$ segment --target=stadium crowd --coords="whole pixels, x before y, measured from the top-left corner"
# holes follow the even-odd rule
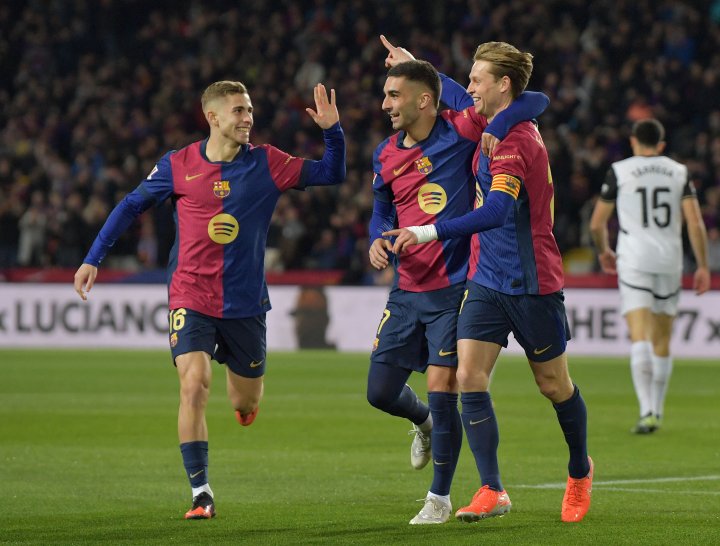
[[[668,130],[668,155],[687,164],[698,193],[709,235],[711,270],[720,271],[720,37],[720,2],[664,0],[567,0],[491,2],[487,0],[355,0],[249,1],[231,4],[216,0],[30,0],[0,4],[0,269],[17,266],[76,268],[112,207],[149,173],[163,152],[203,138],[207,131],[198,96],[208,83],[220,79],[242,80],[248,87],[255,109],[254,144],[269,142],[298,156],[321,157],[323,136],[303,109],[312,103],[312,86],[319,81],[336,89],[342,124],[347,136],[347,180],[340,186],[286,194],[280,201],[269,231],[267,269],[343,269],[346,283],[379,283],[367,262],[367,226],[372,206],[372,150],[393,130],[381,107],[385,51],[377,36],[382,33],[464,84],[475,47],[483,41],[502,40],[534,53],[535,70],[528,89],[545,91],[552,103],[538,121],[550,155],[555,185],[555,235],[572,271],[596,268],[587,227],[590,214],[610,163],[631,155],[627,137],[633,120],[656,116]],[[119,241],[104,266],[130,269],[163,267],[175,234],[170,206],[148,211]]]

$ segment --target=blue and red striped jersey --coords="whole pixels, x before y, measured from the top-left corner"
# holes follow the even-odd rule
[[[522,122],[512,128],[505,139],[497,145],[490,159],[477,151],[472,163],[476,177],[476,209],[482,206],[490,191],[502,191],[515,197],[515,203],[502,226],[472,235],[469,279],[479,284],[507,294],[528,294],[543,295],[559,291],[565,285],[561,256],[552,232],[554,217],[554,188],[546,148],[536,125],[530,122]]]
[[[439,115],[429,136],[424,140],[409,148],[402,145],[405,133],[401,131],[382,142],[375,151],[373,159],[374,180],[373,185],[376,200],[391,202],[395,205],[398,227],[429,224],[463,215],[471,210],[473,201],[473,178],[471,158],[487,122],[485,118],[477,115],[472,107],[460,112],[444,111]],[[467,275],[469,247],[467,237],[413,246],[396,260],[397,286],[404,290],[416,292],[435,290],[463,281]]]
[[[319,161],[294,157],[270,145],[243,145],[234,160],[227,162],[210,162],[205,154],[206,140],[196,142],[178,151],[172,151],[163,156],[145,180],[114,208],[83,262],[97,266],[120,235],[138,215],[152,206],[172,197],[176,230],[175,242],[170,254],[168,269],[169,308],[189,308],[217,318],[239,318],[255,316],[271,309],[264,273],[264,255],[269,224],[278,199],[283,192],[291,188],[301,189],[305,186],[339,184],[345,177],[345,144],[343,131],[338,123],[323,132],[326,152]]]
[[[173,195],[174,216],[176,225],[175,242],[170,253],[168,269],[169,308],[189,308],[218,318],[237,318],[257,315],[270,309],[268,293],[264,275],[264,254],[268,228],[278,199],[282,192],[299,185],[304,160],[289,155],[270,145],[246,145],[236,159],[230,162],[209,162],[205,156],[205,140],[165,155],[147,179],[137,189],[158,204]]]

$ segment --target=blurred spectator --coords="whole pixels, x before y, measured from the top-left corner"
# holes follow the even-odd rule
[[[37,190],[32,193],[30,205],[20,218],[19,223],[18,264],[22,266],[42,266],[47,264],[48,260],[45,251],[47,221],[46,217],[44,196],[41,191]]]

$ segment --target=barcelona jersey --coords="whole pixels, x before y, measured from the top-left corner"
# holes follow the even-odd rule
[[[546,149],[537,127],[531,122],[522,122],[512,128],[505,139],[497,145],[490,159],[477,150],[473,162],[476,179],[476,209],[482,206],[490,191],[503,191],[515,198],[515,203],[502,226],[472,235],[469,278],[476,283],[506,294],[515,295],[523,294],[544,295],[563,289],[564,279],[561,256],[552,232],[553,224],[554,188]]]
[[[168,273],[169,309],[188,308],[217,318],[239,318],[257,315],[271,309],[264,274],[264,253],[268,228],[278,199],[283,191],[301,185],[304,160],[289,155],[270,145],[254,146],[250,144],[243,146],[235,159],[229,162],[210,162],[205,155],[206,141],[200,141],[162,157],[153,171],[137,190],[157,204],[172,196],[176,229],[175,242],[170,253]]]
[[[399,227],[430,224],[463,215],[472,209],[473,197],[471,157],[488,122],[485,118],[477,115],[472,107],[460,112],[444,111],[437,117],[434,127],[427,138],[411,147],[406,147],[402,144],[405,134],[404,130],[388,138],[376,148],[373,159],[374,178],[373,185],[376,200],[394,203]],[[469,240],[465,237],[413,246],[396,260],[397,286],[403,290],[418,292],[440,289],[462,281],[467,277]]]

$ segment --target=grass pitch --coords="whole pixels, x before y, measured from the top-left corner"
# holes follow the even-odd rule
[[[500,458],[503,481],[514,504],[511,514],[469,525],[454,520],[442,526],[408,526],[408,521],[417,513],[431,480],[431,468],[416,472],[409,466],[409,423],[383,414],[367,405],[364,395],[368,356],[320,352],[269,354],[265,396],[257,421],[250,427],[238,427],[225,396],[224,370],[216,365],[207,419],[210,432],[210,482],[215,492],[218,517],[209,521],[186,521],[181,518],[191,499],[177,444],[176,419],[178,382],[168,352],[76,351],[0,351],[0,461],[4,496],[0,526],[0,543],[53,544],[494,544],[708,544],[720,542],[720,367],[717,362],[676,361],[662,431],[641,438],[628,433],[636,418],[636,405],[626,360],[571,358],[571,372],[588,404],[590,453],[597,464],[592,509],[581,524],[561,524],[560,507],[566,476],[567,451],[551,405],[540,396],[522,359],[502,357],[492,385],[501,434]],[[465,444],[451,494],[454,508],[467,503],[479,485],[471,453]],[[411,381],[417,392],[425,392],[422,375]]]

